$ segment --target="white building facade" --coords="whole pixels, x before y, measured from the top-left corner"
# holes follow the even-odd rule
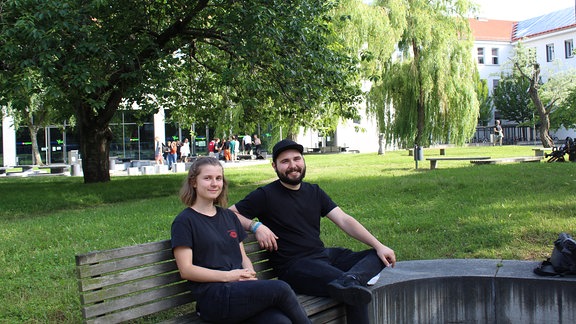
[[[480,18],[470,19],[470,25],[475,38],[474,53],[478,66],[479,73],[481,78],[487,80],[491,95],[498,84],[501,73],[510,69],[509,59],[513,54],[514,47],[521,41],[525,47],[534,50],[536,57],[541,69],[541,76],[544,81],[554,74],[576,70],[576,59],[574,51],[574,42],[576,38],[576,10],[573,6],[568,8],[518,22],[482,19]],[[561,139],[568,137],[576,137],[576,131],[563,129],[551,130],[551,135]],[[494,124],[494,119],[500,119],[498,112],[494,112],[491,124]]]

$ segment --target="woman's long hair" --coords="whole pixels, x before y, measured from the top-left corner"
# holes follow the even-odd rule
[[[217,159],[212,157],[201,157],[192,163],[187,176],[180,190],[180,198],[183,203],[188,206],[192,206],[195,202],[197,198],[197,194],[194,185],[196,182],[197,178],[201,171],[201,167],[208,165],[217,166],[221,168],[223,173],[224,173],[223,167]],[[226,179],[223,174],[223,181],[222,190],[219,196],[214,200],[214,204],[226,208],[228,203],[227,198],[228,184]]]

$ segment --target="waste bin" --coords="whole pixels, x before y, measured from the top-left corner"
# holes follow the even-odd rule
[[[116,167],[116,157],[110,157],[109,160],[109,170],[111,171],[115,171]]]
[[[81,176],[83,175],[82,171],[82,167],[81,164],[77,163],[78,164],[72,164],[71,167],[71,175],[74,176]]]
[[[424,160],[423,147],[416,145],[415,144],[414,151],[414,157],[416,168],[417,170],[418,168],[418,161],[422,161]]]
[[[417,146],[417,144],[414,148],[414,160],[416,161],[420,161],[424,160],[423,148],[421,146]]]
[[[79,161],[79,151],[77,150],[70,150],[68,153],[68,164],[72,165],[79,164],[78,159]]]

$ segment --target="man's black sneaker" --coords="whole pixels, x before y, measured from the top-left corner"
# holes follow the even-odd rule
[[[371,291],[366,287],[360,284],[356,278],[352,276],[345,276],[345,277],[337,279],[329,283],[327,287],[329,295],[334,299],[352,306],[365,305],[371,301],[372,297]]]

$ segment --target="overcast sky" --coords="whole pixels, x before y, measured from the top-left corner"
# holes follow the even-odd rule
[[[564,9],[570,7],[574,7],[576,0],[476,0],[472,0],[480,6],[480,16],[484,18],[502,20],[508,20],[517,21],[535,17],[555,11],[560,9]]]

